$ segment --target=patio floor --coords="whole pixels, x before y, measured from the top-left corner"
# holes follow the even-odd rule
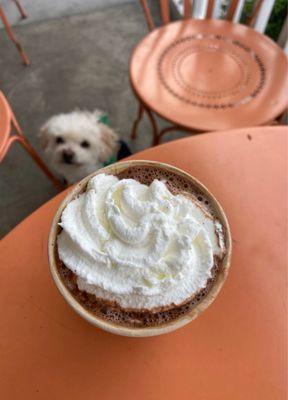
[[[4,31],[0,29],[0,72],[0,88],[6,94],[25,133],[33,145],[41,155],[37,134],[40,126],[49,116],[62,112],[67,112],[77,107],[91,109],[98,108],[108,111],[112,125],[129,144],[134,153],[150,146],[151,140],[150,126],[146,120],[141,127],[141,133],[135,141],[131,142],[129,136],[137,105],[129,85],[128,64],[132,48],[147,32],[146,24],[140,6],[135,2],[82,15],[69,17],[15,27],[14,31],[19,37],[31,60],[31,67],[23,67],[14,46],[8,39]],[[16,144],[8,154],[0,168],[0,238],[33,211],[56,194],[51,184],[22,149]],[[173,138],[184,136],[176,133]]]

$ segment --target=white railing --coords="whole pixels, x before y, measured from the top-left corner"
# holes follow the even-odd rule
[[[275,0],[264,0],[262,5],[257,15],[256,20],[254,26],[253,26],[256,31],[263,33],[265,30],[267,25],[274,6]]]
[[[245,3],[246,0],[239,0],[233,17],[233,21],[234,23],[238,23],[240,21],[242,14]]]
[[[200,19],[205,19],[208,5],[208,0],[195,0],[193,3],[193,9],[192,14],[193,12],[193,18]]]
[[[276,0],[264,0],[260,6],[256,16],[253,22],[252,27],[259,32],[264,33],[266,28],[274,6]],[[196,0],[192,1],[191,0],[192,8],[191,18],[201,19],[205,19],[209,0]],[[213,12],[212,13],[212,18],[220,19],[225,18],[225,14],[224,9],[227,9],[229,5],[231,0],[214,0]],[[287,17],[286,21],[279,36],[278,43],[284,50],[286,52],[288,51],[287,32]],[[245,0],[238,0],[238,3],[234,13],[233,20],[234,23],[239,23],[242,15],[244,6],[245,4]],[[170,0],[173,4],[179,16],[182,16],[184,12],[184,4],[183,0]],[[257,7],[257,3],[262,0],[257,0],[254,5],[254,7]]]

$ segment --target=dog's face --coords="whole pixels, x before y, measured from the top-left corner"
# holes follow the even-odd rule
[[[63,114],[53,117],[46,122],[43,126],[40,134],[42,146],[52,165],[56,169],[70,182],[71,180],[70,176],[76,175],[74,181],[88,174],[98,168],[116,151],[117,145],[117,136],[109,127],[97,122],[97,116],[93,113],[76,111],[69,114]]]
[[[87,131],[75,132],[72,127],[68,131],[64,131],[49,135],[48,141],[49,141],[46,151],[50,153],[52,161],[56,164],[62,164],[80,166],[93,163],[97,161],[99,157],[99,146],[98,139],[91,133]],[[100,129],[96,136],[100,136]]]

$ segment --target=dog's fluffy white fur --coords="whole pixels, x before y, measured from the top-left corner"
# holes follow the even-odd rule
[[[99,168],[115,154],[116,155],[119,147],[117,134],[110,128],[102,123],[97,122],[102,112],[98,110],[91,112],[77,110],[67,114],[61,114],[51,117],[41,128],[40,135],[41,144],[51,167],[60,178],[64,178],[68,184],[76,182]]]

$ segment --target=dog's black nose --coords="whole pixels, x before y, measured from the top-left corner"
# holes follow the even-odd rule
[[[64,162],[64,163],[68,164],[72,164],[74,156],[75,156],[75,152],[74,154],[73,150],[69,149],[64,149],[66,150],[63,150],[62,154],[62,158]]]

